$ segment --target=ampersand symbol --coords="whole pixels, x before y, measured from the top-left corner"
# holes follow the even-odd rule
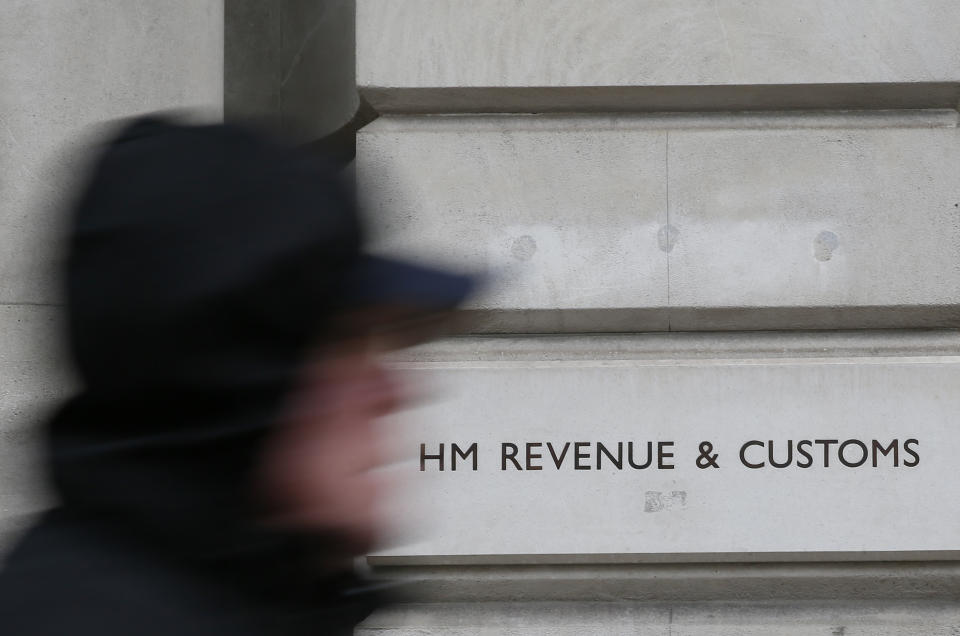
[[[719,467],[717,463],[718,453],[712,453],[713,449],[712,442],[704,441],[699,444],[700,456],[697,458],[696,463],[697,467],[701,469],[705,469],[709,467],[717,468]]]

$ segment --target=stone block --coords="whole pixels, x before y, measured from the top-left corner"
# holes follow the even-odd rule
[[[415,110],[426,107],[455,112],[469,106],[469,95],[486,101],[486,110],[509,105],[517,109],[534,104],[539,108],[564,107],[565,102],[589,105],[591,101],[560,90],[534,95],[533,90],[591,86],[602,98],[592,103],[624,110],[633,100],[662,99],[663,95],[602,91],[618,87],[659,87],[671,90],[681,87],[756,86],[819,86],[820,101],[840,103],[829,87],[877,84],[894,86],[921,82],[957,84],[960,79],[960,44],[954,34],[960,25],[960,6],[952,0],[926,0],[905,4],[896,0],[811,0],[800,3],[788,0],[739,2],[707,0],[660,1],[606,0],[590,3],[579,0],[489,0],[479,3],[468,0],[358,0],[357,13],[357,81],[375,105],[386,110]],[[722,94],[701,91],[667,101],[708,103],[728,100]],[[783,99],[810,103],[801,89]]]
[[[960,144],[956,110],[901,114],[524,116],[461,117],[457,116],[384,117],[361,131],[358,143],[358,179],[376,233],[379,250],[466,268],[485,268],[494,274],[489,290],[471,305],[479,332],[549,332],[820,328],[947,327],[960,324],[956,290],[960,284]]]
[[[394,361],[414,382],[427,384],[441,399],[404,413],[387,427],[401,432],[402,462],[392,469],[395,480],[412,488],[411,499],[394,499],[411,531],[379,556],[424,563],[562,561],[739,561],[942,559],[957,557],[953,530],[960,518],[953,491],[954,452],[960,433],[953,421],[960,404],[960,365],[956,337],[933,356],[929,347],[908,342],[897,348],[897,335],[839,341],[832,336],[767,336],[755,348],[750,340],[717,338],[714,354],[693,358],[673,356],[670,344],[685,339],[679,334],[662,341],[659,355],[648,346],[656,340],[608,337],[593,342],[594,356],[584,354],[594,337],[562,339],[534,338],[520,357],[494,337],[461,342],[462,356],[426,356]]]

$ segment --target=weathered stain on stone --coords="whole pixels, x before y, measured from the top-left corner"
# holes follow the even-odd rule
[[[531,259],[537,250],[537,245],[535,240],[529,235],[522,235],[514,240],[512,244],[511,251],[514,258],[521,261],[527,261]]]
[[[814,257],[819,261],[823,262],[831,260],[833,253],[837,248],[839,244],[839,238],[833,231],[824,230],[817,235],[814,241]]]
[[[652,513],[668,510],[681,509],[686,506],[687,491],[671,491],[667,493],[659,491],[646,491],[645,495],[644,512]]]
[[[675,227],[669,224],[667,224],[660,227],[658,231],[658,241],[660,250],[667,253],[670,253],[674,247],[679,237],[679,230]]]

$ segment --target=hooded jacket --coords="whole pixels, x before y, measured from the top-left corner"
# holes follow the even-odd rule
[[[98,634],[322,634],[348,630],[377,603],[346,575],[314,568],[316,557],[340,550],[334,537],[298,536],[260,526],[254,483],[259,452],[309,354],[343,300],[343,280],[360,259],[361,231],[353,201],[332,167],[237,126],[181,126],[155,117],[128,124],[106,147],[74,209],[65,277],[69,347],[83,388],[52,419],[46,430],[51,478],[60,504],[31,529],[9,557],[0,579],[0,632],[12,634]]]

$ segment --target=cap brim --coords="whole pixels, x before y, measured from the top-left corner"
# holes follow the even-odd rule
[[[385,305],[401,306],[428,311],[441,311],[452,310],[462,303],[479,285],[479,277],[456,273],[377,256],[362,255],[343,280],[343,290],[341,298],[351,307],[363,307]]]

